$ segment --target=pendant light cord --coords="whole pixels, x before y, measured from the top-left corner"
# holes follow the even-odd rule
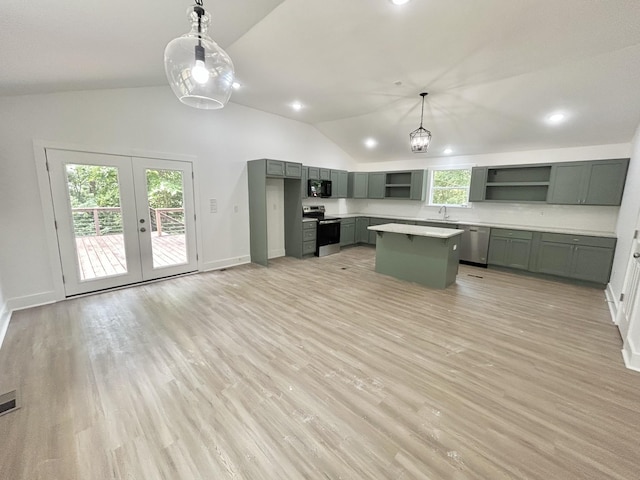
[[[423,122],[424,106],[424,102],[425,96],[429,93],[423,93],[419,94],[422,96],[422,104],[421,115],[421,119],[420,128],[423,128]]]

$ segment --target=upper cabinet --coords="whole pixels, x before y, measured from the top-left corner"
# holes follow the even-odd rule
[[[595,161],[489,167],[477,167],[472,169],[469,201],[474,202],[484,201],[518,203],[543,203],[585,205],[620,205],[629,159],[616,159]]]
[[[343,170],[330,170],[330,179],[332,183],[332,198],[347,198],[348,194],[348,172]]]
[[[628,167],[629,159],[616,159],[599,161],[565,163],[553,165],[550,190],[548,199],[548,203],[559,204],[584,205],[620,205]]]
[[[384,191],[384,198],[418,200],[424,201],[426,194],[426,170],[415,170],[411,171],[400,171],[386,172],[385,176]]]
[[[348,198],[368,198],[368,192],[369,172],[348,172]]]
[[[373,199],[381,199],[385,197],[385,190],[386,172],[370,172],[368,176],[368,198]]]
[[[266,175],[270,177],[301,178],[302,172],[302,164],[300,163],[289,162],[278,160],[266,159]]]

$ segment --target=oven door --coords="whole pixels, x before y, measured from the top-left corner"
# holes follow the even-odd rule
[[[333,219],[331,220],[321,220],[318,222],[317,233],[317,238],[316,255],[320,257],[334,253],[338,253],[340,250],[340,219]]]

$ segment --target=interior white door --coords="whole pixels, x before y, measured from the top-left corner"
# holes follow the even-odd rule
[[[617,319],[618,327],[623,338],[625,338],[629,330],[631,324],[636,324],[640,325],[640,228],[640,215],[639,215],[636,226],[623,288],[623,297],[618,310]]]
[[[57,227],[58,244],[64,280],[65,295],[69,296],[126,285],[197,270],[197,261],[192,174],[192,163],[50,149],[46,149],[51,191]]]

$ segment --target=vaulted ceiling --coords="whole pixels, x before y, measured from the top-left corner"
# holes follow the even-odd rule
[[[360,162],[413,158],[408,146],[408,133],[420,125],[420,91],[427,91],[424,125],[434,135],[428,156],[441,156],[448,146],[458,155],[629,142],[640,121],[640,2],[636,0],[587,1],[583,0],[413,0],[400,7],[387,0],[204,0],[213,18],[211,36],[231,55],[241,87],[230,101],[312,124]],[[0,11],[0,96],[71,90],[166,85],[162,57],[166,43],[189,30],[185,15],[189,0],[87,1],[37,1],[1,0]],[[551,113],[564,112],[565,121],[553,126],[545,120]],[[364,146],[366,137],[378,141],[375,149]],[[294,100],[303,103],[300,112],[290,108]]]

